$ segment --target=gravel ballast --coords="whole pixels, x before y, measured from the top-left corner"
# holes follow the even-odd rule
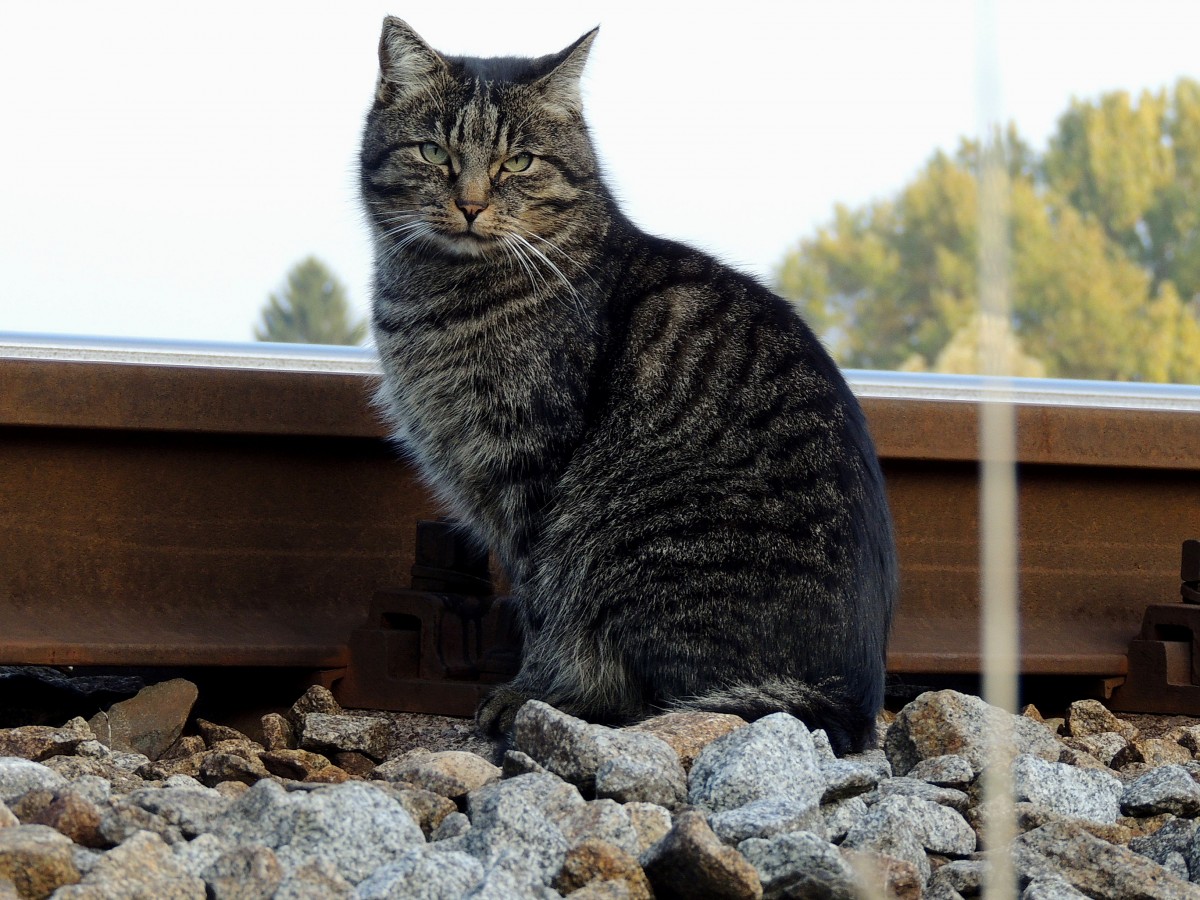
[[[925,692],[895,715],[877,750],[835,759],[823,734],[782,713],[748,724],[727,715],[676,712],[625,730],[589,724],[536,701],[522,707],[506,754],[467,734],[465,723],[417,737],[398,728],[395,715],[345,712],[323,688],[313,688],[284,715],[268,714],[254,737],[201,719],[185,734],[191,692],[184,683],[148,687],[149,697],[86,720],[0,729],[0,898],[439,898],[858,897],[865,881],[893,896],[945,900],[979,896],[990,863],[1001,853],[1012,861],[1022,898],[1200,898],[1200,733],[1192,724],[1146,738],[1094,700],[1074,703],[1065,720],[1043,721],[1034,709],[1015,717],[955,691]],[[1008,765],[1015,791],[1017,836],[1010,846],[988,846],[980,776],[993,764]],[[989,725],[998,721],[1012,737],[1000,763],[987,753]]]

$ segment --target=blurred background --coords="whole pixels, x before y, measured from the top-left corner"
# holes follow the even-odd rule
[[[676,4],[637,2],[463,2],[412,7],[348,0],[338,4],[214,2],[190,9],[171,4],[50,2],[6,8],[0,33],[0,331],[199,341],[362,342],[372,260],[356,191],[356,143],[375,80],[377,36],[384,14],[400,14],[434,46],[450,54],[539,55],[559,50],[596,24],[602,25],[584,84],[588,116],[609,179],[633,219],[650,232],[687,240],[754,274],[795,302],[844,365],[865,368],[972,373],[977,355],[977,170],[980,157],[980,37],[996,50],[1004,126],[998,131],[1010,175],[1012,315],[1007,353],[1017,375],[1200,383],[1200,60],[1195,51],[1200,5],[1182,0],[998,2],[983,35],[977,5],[954,0],[737,3],[712,16],[680,12]]]

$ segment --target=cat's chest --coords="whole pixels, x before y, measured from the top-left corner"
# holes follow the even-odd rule
[[[403,426],[410,441],[440,445],[444,451],[469,442],[472,437],[510,430],[513,423],[527,421],[540,397],[554,377],[555,337],[547,325],[528,318],[520,325],[505,317],[477,318],[448,325],[417,321],[379,344],[393,417]]]

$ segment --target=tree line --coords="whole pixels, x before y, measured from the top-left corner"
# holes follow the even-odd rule
[[[1181,78],[1172,89],[1132,96],[1119,90],[1094,101],[1074,100],[1060,119],[1044,153],[1036,154],[1011,126],[1000,136],[1009,182],[1012,321],[1007,349],[1015,374],[1115,380],[1200,383],[1200,82]],[[858,207],[836,206],[832,220],[786,255],[775,273],[776,289],[795,302],[841,363],[851,367],[959,372],[978,372],[978,202],[982,152],[978,142],[963,139],[956,153],[937,152],[897,196]]]

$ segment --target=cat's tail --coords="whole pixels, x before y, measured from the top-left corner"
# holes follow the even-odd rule
[[[778,712],[786,712],[799,718],[811,729],[824,729],[837,756],[874,747],[877,743],[875,714],[864,709],[863,699],[849,693],[843,678],[831,677],[816,683],[810,683],[789,679],[773,679],[753,684],[734,684],[702,695],[678,699],[671,703],[671,709],[731,713],[750,721]]]

